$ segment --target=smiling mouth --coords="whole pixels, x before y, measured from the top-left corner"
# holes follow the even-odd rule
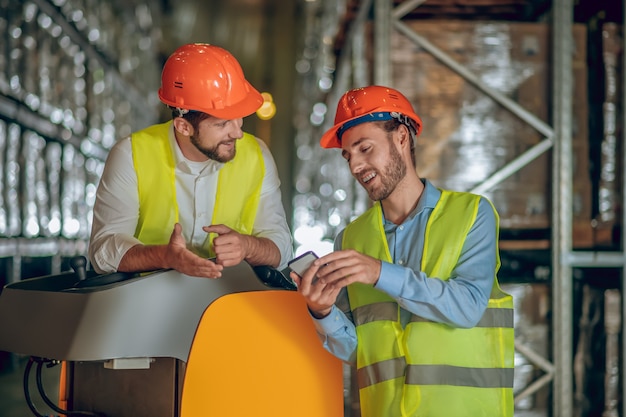
[[[377,176],[378,175],[374,172],[373,172],[369,174],[363,177],[362,177],[361,181],[366,184],[370,182],[371,180]]]
[[[219,146],[223,146],[227,148],[228,149],[234,148],[235,146],[235,141],[233,140],[231,141],[227,141],[221,142]]]

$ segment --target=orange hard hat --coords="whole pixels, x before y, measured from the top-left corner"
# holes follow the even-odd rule
[[[320,143],[323,148],[341,148],[341,135],[349,128],[364,122],[372,122],[396,119],[414,129],[416,137],[421,132],[422,122],[418,115],[414,112],[412,105],[406,97],[395,89],[374,85],[351,90],[345,93],[339,101],[337,108],[333,127],[327,130],[321,138]]]
[[[162,70],[161,83],[158,93],[160,100],[164,103],[174,108],[204,112],[218,118],[231,120],[247,116],[255,112],[264,103],[261,95],[245,78],[241,67],[237,60],[225,49],[213,45],[198,43],[194,43],[181,46],[168,58]]]

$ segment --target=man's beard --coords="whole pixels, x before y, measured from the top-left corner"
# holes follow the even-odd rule
[[[233,147],[232,152],[226,155],[221,155],[218,150],[220,145],[219,142],[215,147],[207,148],[202,146],[193,134],[190,138],[190,142],[202,153],[210,159],[214,160],[218,162],[225,163],[235,158],[236,152],[236,145]]]
[[[400,154],[390,141],[389,145],[390,147],[390,162],[385,166],[383,171],[380,176],[381,180],[381,187],[378,189],[373,189],[367,191],[371,200],[376,201],[380,201],[386,199],[395,189],[400,180],[404,178],[406,174],[406,164],[402,159]]]

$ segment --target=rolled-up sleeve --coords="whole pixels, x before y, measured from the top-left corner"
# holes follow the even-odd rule
[[[136,229],[139,213],[137,178],[133,166],[130,137],[116,143],[109,153],[98,187],[94,207],[91,235],[88,254],[93,268],[99,273],[111,273],[116,272],[120,262],[125,253],[132,247],[140,243],[132,234]]]
[[[281,270],[287,266],[287,262],[293,257],[293,245],[289,228],[287,222],[281,194],[280,182],[275,162],[266,144],[262,141],[257,139],[261,148],[265,166],[265,173],[263,181],[258,209],[252,234],[257,237],[263,237],[272,241],[279,249],[281,256],[281,260],[278,269]]]

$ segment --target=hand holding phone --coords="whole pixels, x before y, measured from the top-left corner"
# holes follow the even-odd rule
[[[313,251],[308,251],[288,262],[288,267],[297,274],[301,277],[303,276],[305,272],[318,257]]]

